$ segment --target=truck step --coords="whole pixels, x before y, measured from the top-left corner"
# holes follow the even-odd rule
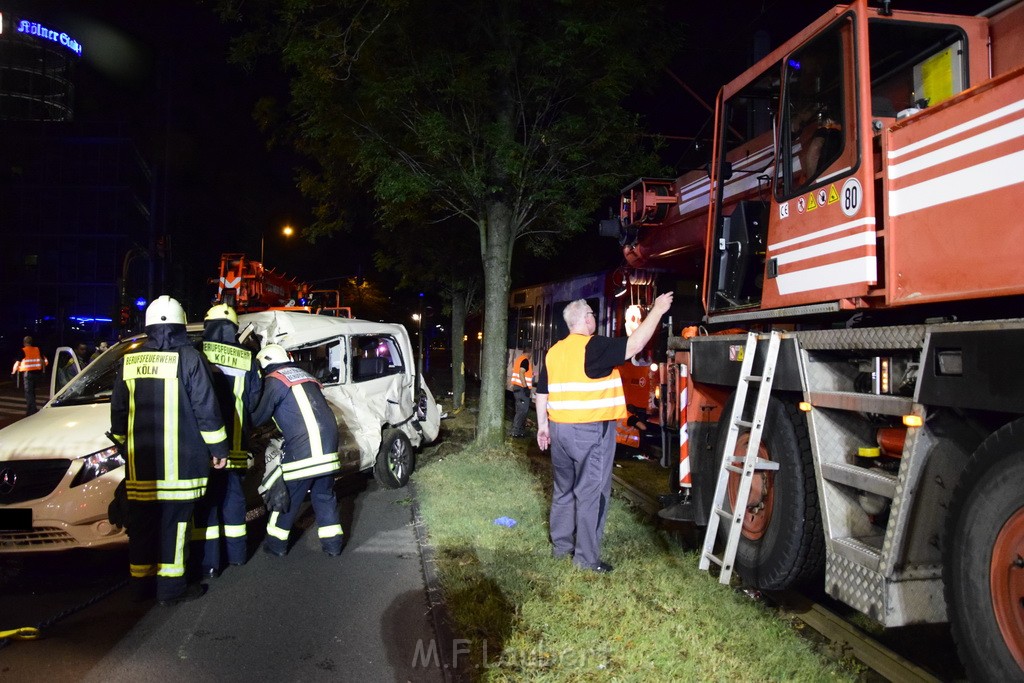
[[[867,468],[845,463],[822,463],[821,467],[822,475],[825,480],[841,484],[872,493],[891,499],[895,496],[897,478],[894,474],[875,468]]]
[[[882,536],[868,538],[849,537],[833,539],[833,549],[835,553],[856,564],[877,572],[880,564]]]
[[[852,392],[819,391],[821,392],[808,392],[808,399],[812,406],[820,408],[831,408],[843,410],[888,415],[907,415],[913,412],[913,399],[908,397],[867,394]]]

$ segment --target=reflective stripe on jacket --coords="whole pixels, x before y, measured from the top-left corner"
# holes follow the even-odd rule
[[[526,354],[522,354],[515,359],[512,366],[512,370],[511,385],[520,387],[531,388],[533,384],[533,368]],[[521,369],[524,362],[528,365],[524,373],[526,382],[524,385],[520,377]]]
[[[626,403],[621,378],[616,368],[608,376],[596,379],[588,378],[585,372],[585,349],[591,337],[578,334],[572,334],[555,344],[547,353],[545,364],[548,376],[548,413],[551,421],[561,423],[581,423],[623,419],[627,417]]]

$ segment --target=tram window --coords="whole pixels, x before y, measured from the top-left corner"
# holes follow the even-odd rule
[[[509,335],[508,344],[508,348],[527,349],[532,348],[533,340],[533,311],[531,307],[519,307],[521,308],[510,309],[508,319],[509,323],[508,330]]]

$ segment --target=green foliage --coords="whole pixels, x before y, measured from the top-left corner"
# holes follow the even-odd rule
[[[384,0],[374,3],[352,0],[248,0],[245,4],[219,0],[227,17],[252,29],[235,43],[235,59],[247,63],[265,53],[277,54],[292,78],[287,122],[282,132],[312,164],[299,175],[300,188],[316,203],[315,220],[306,235],[328,234],[347,225],[353,185],[370,189],[378,222],[400,231],[406,244],[422,248],[419,263],[426,262],[433,235],[409,215],[427,216],[433,224],[453,219],[457,230],[447,243],[450,253],[479,253],[483,272],[485,319],[479,439],[492,443],[500,442],[509,271],[516,246],[525,246],[536,254],[550,255],[562,239],[590,225],[594,211],[628,179],[656,167],[652,150],[644,149],[641,122],[625,105],[629,95],[663,64],[673,34],[659,24],[661,3],[623,3],[618,0],[467,0],[453,4],[421,0]],[[472,290],[471,281],[453,282],[464,270],[449,267],[442,280],[434,279],[439,268],[406,269],[461,293]],[[261,121],[276,121],[268,112],[261,112]]]

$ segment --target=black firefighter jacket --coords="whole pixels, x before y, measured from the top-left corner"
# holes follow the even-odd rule
[[[286,482],[332,474],[341,468],[338,456],[339,434],[335,416],[323,395],[320,384],[310,375],[295,365],[282,363],[269,365],[266,369],[262,396],[253,416],[253,425],[260,426],[272,418],[284,437],[284,454],[281,460],[281,470]]]
[[[214,392],[211,372],[202,354],[190,344],[183,324],[161,324],[147,327],[148,340],[139,348],[126,354],[118,365],[111,401],[111,434],[127,448],[126,484],[128,499],[142,501],[188,501],[202,497],[206,487],[211,458],[227,458],[228,442]]]
[[[227,465],[228,469],[243,469],[247,467],[248,454],[243,445],[243,437],[251,428],[251,414],[258,403],[262,388],[262,383],[257,362],[253,353],[235,341],[237,327],[228,320],[212,320],[207,322],[204,331],[203,353],[212,365],[214,386],[221,414],[224,418],[230,452]]]

